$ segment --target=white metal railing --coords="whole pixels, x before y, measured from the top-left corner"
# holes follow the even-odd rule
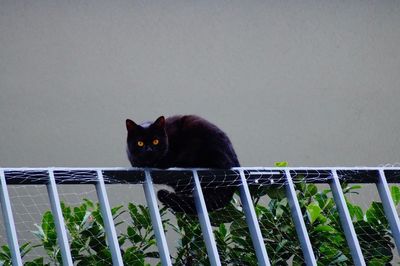
[[[197,212],[211,265],[221,265],[201,187],[201,183],[211,174],[223,170],[203,169],[180,169],[176,168],[167,170],[134,168],[0,168],[0,197],[3,216],[5,223],[8,244],[11,252],[13,265],[22,265],[15,225],[7,186],[19,184],[43,184],[47,186],[51,207],[55,222],[58,240],[64,265],[73,265],[73,263],[57,190],[57,184],[91,184],[95,185],[104,222],[107,240],[112,256],[113,265],[123,265],[120,249],[106,191],[105,184],[111,184],[125,182],[135,184],[143,184],[146,199],[150,212],[162,264],[171,265],[170,255],[165,236],[154,190],[153,183],[161,184],[165,182],[164,174],[169,174],[191,176]],[[399,183],[400,168],[382,167],[341,167],[337,168],[321,167],[274,168],[256,167],[242,167],[225,170],[233,172],[240,178],[232,181],[238,184],[243,209],[252,239],[259,265],[270,265],[266,249],[250,194],[248,184],[266,185],[279,184],[285,186],[291,212],[306,264],[311,265],[316,265],[316,261],[300,208],[293,182],[293,178],[300,174],[305,176],[304,182],[329,184],[337,207],[342,227],[355,265],[366,265],[361,250],[340,184],[341,181],[356,183],[375,183],[377,187],[390,227],[397,249],[400,254],[400,225],[399,218],[389,191],[388,183]]]

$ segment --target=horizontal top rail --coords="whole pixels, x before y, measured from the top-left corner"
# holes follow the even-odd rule
[[[0,168],[5,174],[7,184],[47,184],[49,181],[48,173],[50,170],[54,172],[54,176],[56,184],[96,184],[98,180],[97,175],[97,170],[103,173],[105,184],[143,184],[145,180],[145,170],[151,171],[154,184],[181,184],[186,187],[192,180],[192,171],[197,170],[202,184],[207,183],[214,186],[223,185],[240,186],[240,170],[243,170],[249,185],[281,185],[286,183],[285,171],[289,170],[294,181],[299,180],[309,183],[328,183],[332,178],[332,171],[336,171],[341,182],[356,183],[377,183],[379,179],[379,171],[384,171],[388,183],[400,183],[400,167],[281,167],[238,167],[227,169],[187,168],[173,168],[167,169],[147,168],[124,168],[120,167],[98,168],[90,168],[86,167],[80,168],[68,168],[53,167],[49,168]]]

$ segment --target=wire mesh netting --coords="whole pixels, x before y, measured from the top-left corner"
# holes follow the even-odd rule
[[[47,192],[48,170],[6,170],[5,172],[21,253],[25,265],[62,265],[61,253]],[[72,256],[75,265],[113,265],[95,185],[97,180],[97,170],[58,170],[54,172]],[[269,260],[272,265],[305,265],[305,260],[298,236],[298,230],[293,221],[293,203],[288,198],[288,180],[283,169],[244,168],[244,174],[246,178]],[[143,170],[104,170],[103,174],[124,265],[160,265],[160,257],[149,209],[142,188],[145,179]],[[316,261],[320,265],[354,265],[351,254],[331,189],[332,171],[324,169],[317,170],[291,169],[290,173],[294,186],[303,221],[308,234]],[[378,182],[379,174],[377,170],[337,170],[347,207],[365,260],[369,265],[381,265],[398,264],[400,260],[382,204],[374,183]],[[232,199],[224,208],[208,213],[218,252],[222,265],[257,265],[257,257],[239,194],[241,183],[240,170],[197,170],[201,186],[208,196],[226,192],[228,187],[235,191]],[[197,215],[175,211],[158,201],[163,230],[166,234],[172,265],[210,265],[209,259],[202,229]],[[171,197],[182,196],[186,199],[194,193],[194,184],[192,169],[178,170],[168,171],[155,170],[151,172],[156,191],[169,190]],[[400,171],[390,169],[385,171],[394,205],[398,208],[400,201],[400,189],[396,183],[400,178]],[[6,235],[3,225],[0,229],[0,262],[4,265],[11,265],[11,255],[7,243]]]

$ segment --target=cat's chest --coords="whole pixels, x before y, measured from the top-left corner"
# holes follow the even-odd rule
[[[158,162],[157,167],[161,168],[184,167],[194,167],[199,163],[198,152],[188,149],[170,149],[162,159]]]

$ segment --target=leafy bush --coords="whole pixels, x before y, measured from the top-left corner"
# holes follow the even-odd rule
[[[353,265],[351,255],[340,223],[338,214],[330,190],[319,191],[314,184],[296,183],[296,189],[299,202],[314,251],[318,265]],[[290,212],[289,202],[286,197],[284,188],[273,187],[269,188],[252,188],[253,200],[268,254],[272,265],[304,265],[304,260]],[[98,205],[86,198],[80,206],[68,206],[62,202],[63,214],[70,241],[71,252],[75,265],[111,265],[111,255],[107,246],[102,217]],[[119,234],[118,238],[124,263],[128,265],[149,265],[159,258],[154,234],[152,228],[148,207],[129,203],[126,210],[123,205],[112,208],[112,213],[116,226],[123,227],[124,233]],[[240,203],[234,199],[225,209],[210,214],[217,245],[223,265],[257,265],[256,257]],[[394,245],[381,202],[373,202],[364,213],[361,207],[346,201],[365,258],[369,265],[385,265],[393,259],[393,251]],[[168,224],[179,236],[175,253],[172,259],[174,265],[209,265],[207,254],[200,226],[196,217],[175,213],[176,223],[172,223],[166,218],[168,210],[163,207],[160,212],[165,230]],[[19,247],[23,256],[38,246],[42,246],[48,255],[25,263],[25,265],[62,265],[60,250],[56,238],[56,231],[52,213],[48,210],[44,215],[34,234],[40,243],[36,245],[27,243]],[[8,246],[2,246],[0,252],[0,265],[11,265],[11,256]],[[346,195],[357,192],[361,187],[343,184],[343,191]],[[400,188],[391,187],[392,197],[397,206],[400,202]],[[119,217],[125,212],[129,212],[130,222],[120,221]],[[266,206],[260,204],[260,198],[267,194],[270,200]]]

